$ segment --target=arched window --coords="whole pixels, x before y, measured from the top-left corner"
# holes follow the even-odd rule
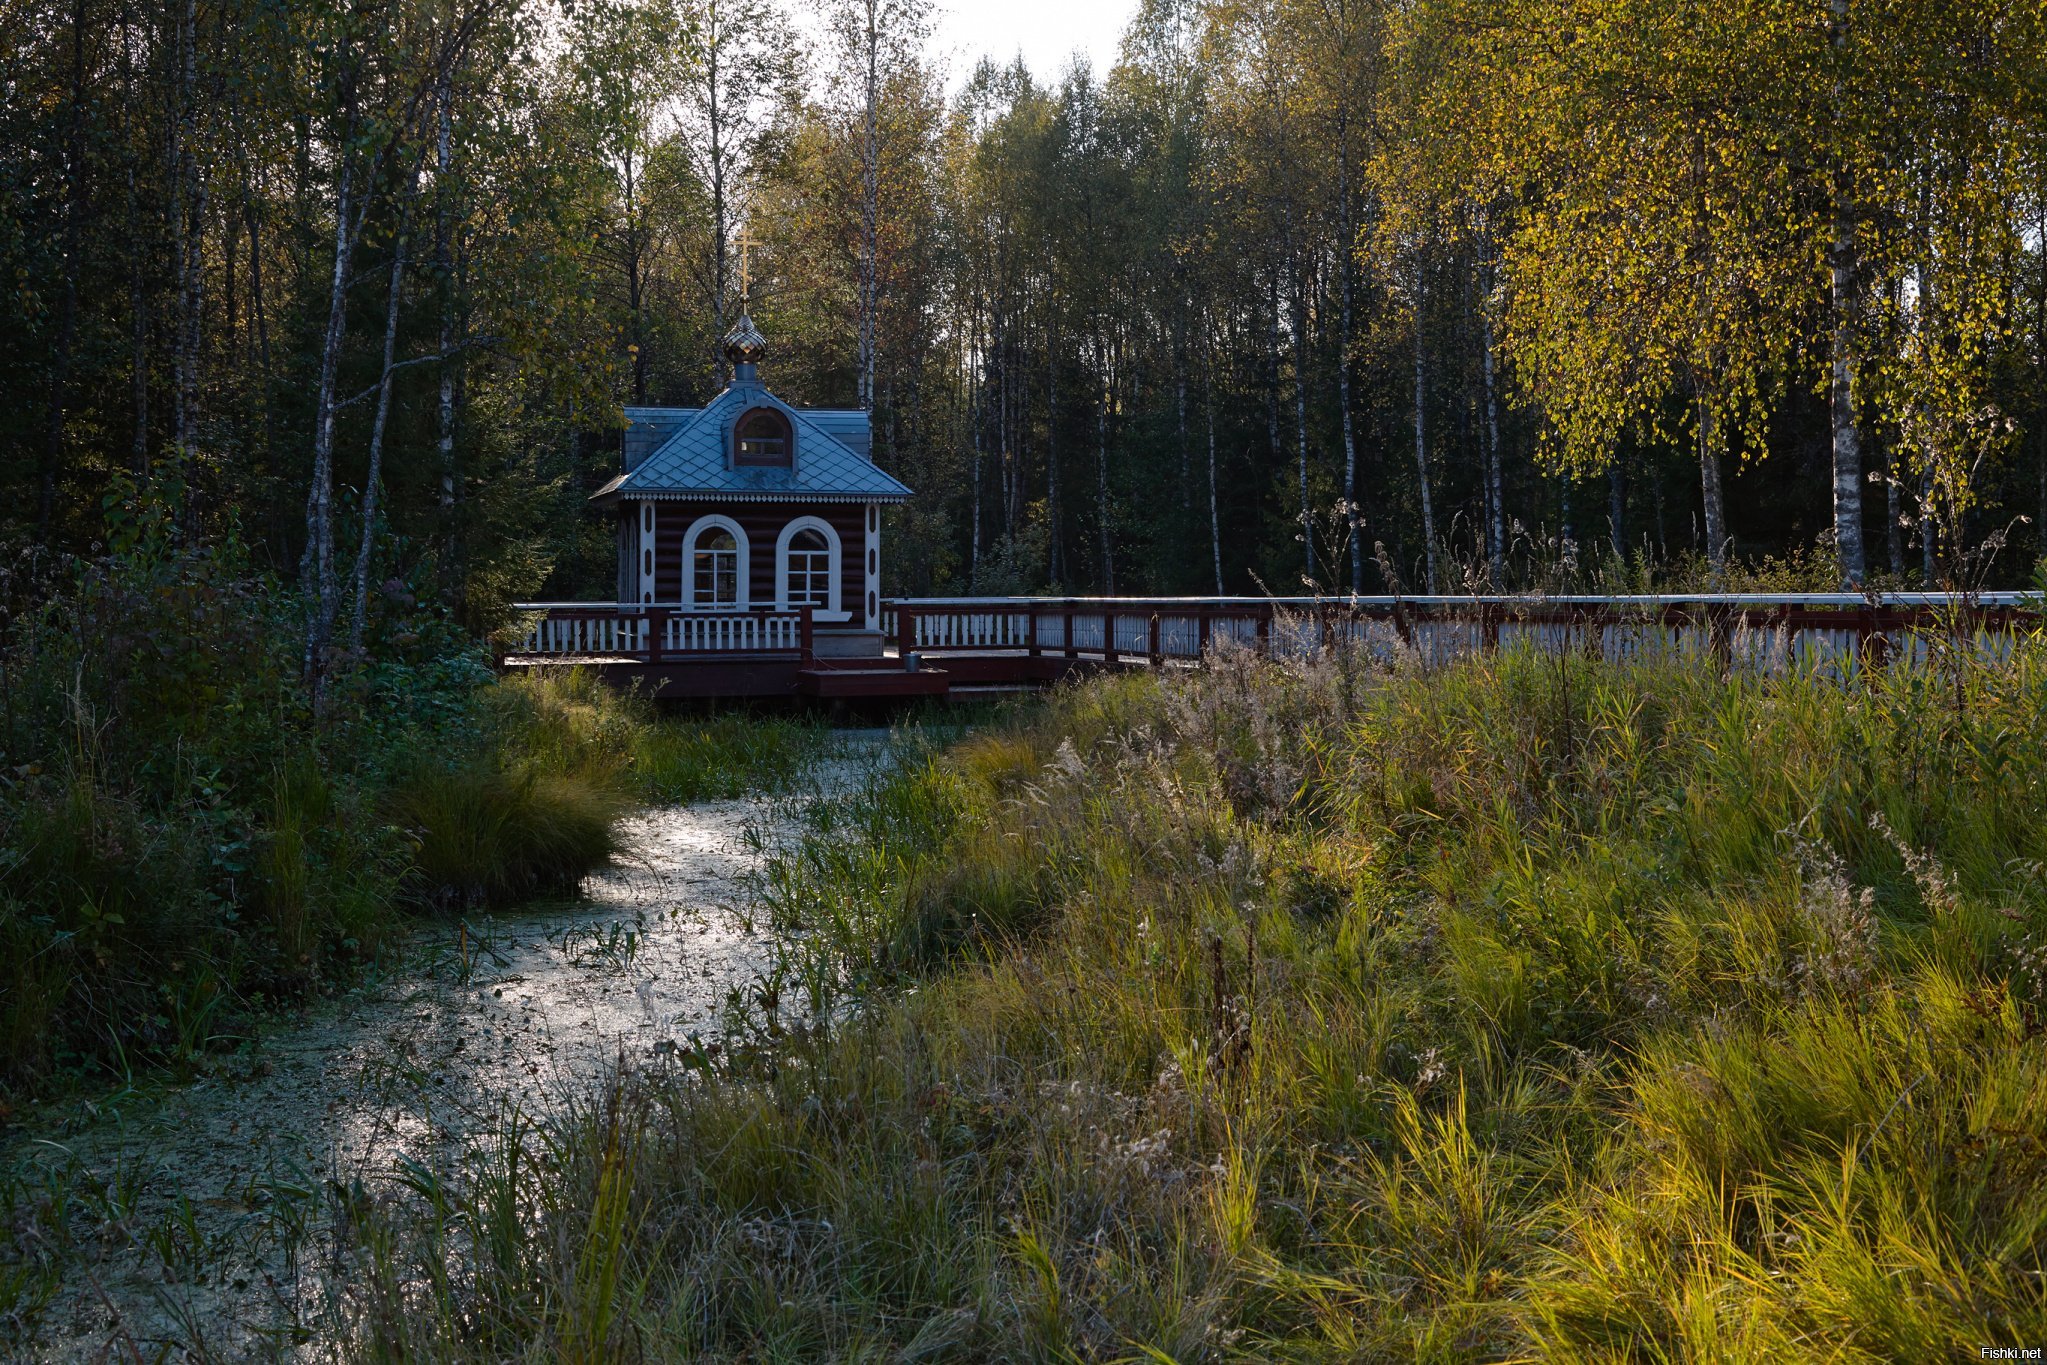
[[[781,610],[792,610],[808,606],[817,612],[820,619],[837,619],[840,612],[841,543],[838,534],[828,521],[816,516],[804,516],[787,523],[778,537],[776,557],[777,606]]]
[[[791,539],[787,556],[787,596],[790,607],[826,608],[829,604],[831,571],[829,547],[821,534],[813,529],[805,529]]]
[[[733,464],[742,467],[793,467],[793,432],[787,416],[773,407],[757,407],[743,414],[734,427]]]
[[[692,605],[716,607],[737,607],[739,600],[739,581],[740,559],[737,542],[731,533],[721,528],[714,530],[698,539],[692,557]]]
[[[749,609],[750,543],[741,524],[724,515],[710,514],[695,518],[682,538],[680,602],[686,609]]]

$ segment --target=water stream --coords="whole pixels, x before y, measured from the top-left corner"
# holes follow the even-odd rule
[[[374,1186],[406,1168],[444,1172],[500,1125],[509,1105],[533,1114],[589,1093],[615,1066],[716,1036],[730,997],[747,997],[770,962],[771,945],[749,912],[745,877],[798,823],[805,798],[748,799],[647,810],[626,822],[626,855],[587,880],[581,899],[526,907],[514,915],[422,930],[404,968],[269,1030],[258,1045],[189,1084],[97,1110],[20,1146],[14,1159],[56,1174],[88,1211],[70,1220],[97,1229],[34,1326],[28,1359],[260,1358],[290,1344],[272,1334],[288,1323],[317,1330],[322,1291],[283,1249],[292,1236],[316,1235],[331,1184]],[[851,780],[878,753],[881,736],[852,734],[823,765],[814,792]]]

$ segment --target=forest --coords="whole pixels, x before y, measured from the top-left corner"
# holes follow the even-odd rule
[[[1143,0],[1109,69],[950,64],[931,0],[0,0],[0,1342],[9,1359],[1232,1361],[1974,1360],[2047,1338],[2047,10],[2035,0]],[[618,546],[588,498],[619,470],[628,408],[703,404],[731,379],[721,340],[746,318],[767,337],[763,379],[793,401],[869,410],[875,462],[917,491],[887,515],[884,593],[1246,595],[1264,623],[1166,658],[1159,637],[1079,658],[1070,603],[1047,691],[870,711],[664,704],[596,668],[503,656],[524,602],[608,601]],[[1869,592],[1797,615],[1831,656],[1727,607],[1584,616],[1557,592]],[[1413,603],[1333,605],[1340,594],[1516,593],[1509,637],[1490,603],[1460,656],[1416,644]],[[874,673],[943,675],[875,634]],[[1882,626],[1876,592],[1944,590]]]
[[[1469,590],[1553,585],[1962,586],[2024,582],[2047,518],[2047,18],[2012,0],[1146,0],[1107,72],[1077,62],[1053,83],[989,61],[957,80],[932,53],[926,0],[834,0],[800,11],[770,0],[296,0],[8,1],[0,38],[0,255],[10,302],[0,337],[0,534],[35,563],[105,545],[110,508],[172,489],[179,536],[245,546],[250,565],[305,594],[305,669],[363,648],[365,623],[400,593],[488,629],[514,600],[604,597],[611,545],[581,500],[615,470],[623,405],[700,404],[726,379],[716,343],[745,305],[772,341],[768,378],[794,400],[872,408],[878,461],[920,492],[892,529],[889,591],[1242,592]]]

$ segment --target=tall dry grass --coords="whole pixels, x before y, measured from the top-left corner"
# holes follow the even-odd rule
[[[1975,1359],[1979,1347],[2047,1341],[2047,956],[2047,646],[2031,640],[2000,668],[1887,672],[1846,687],[1812,677],[1723,677],[1702,667],[1505,655],[1434,672],[1219,658],[1200,673],[1102,679],[947,748],[916,748],[862,793],[823,806],[810,839],[770,867],[762,891],[789,948],[754,1031],[621,1081],[584,1113],[499,1148],[467,1195],[436,1211],[387,1209],[354,1353],[369,1359],[978,1360]],[[407,1291],[409,1255],[451,1241],[467,1248],[434,1296]]]

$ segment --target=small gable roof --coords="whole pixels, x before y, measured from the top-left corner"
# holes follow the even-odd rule
[[[764,501],[903,501],[913,494],[909,488],[873,464],[868,456],[868,414],[862,411],[807,412],[782,402],[756,381],[736,381],[700,410],[628,408],[625,472],[600,489],[593,499],[706,497]],[[787,415],[796,437],[792,468],[733,467],[729,457],[732,426],[745,411],[765,405]]]

